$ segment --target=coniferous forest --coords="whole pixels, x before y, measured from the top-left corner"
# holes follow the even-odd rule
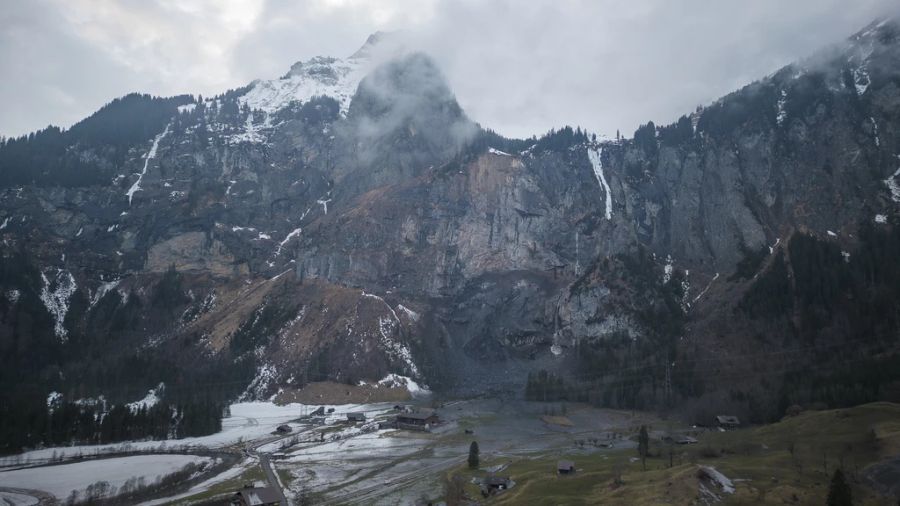
[[[92,403],[59,400],[48,402],[37,396],[5,396],[0,407],[0,454],[16,453],[25,449],[46,446],[104,444],[124,441],[177,439],[212,434],[221,430],[221,421],[227,405],[222,401],[206,395],[197,395],[176,400],[162,399],[151,405],[108,404],[102,400]]]

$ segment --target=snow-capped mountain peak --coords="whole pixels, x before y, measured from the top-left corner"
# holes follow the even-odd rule
[[[325,95],[333,98],[340,103],[342,112],[346,111],[359,83],[369,69],[369,61],[365,59],[351,59],[343,60],[331,57],[316,57],[305,62],[296,62],[286,75],[278,79],[268,80],[258,80],[253,83],[251,89],[239,99],[242,105],[247,105],[250,109],[273,113],[285,107],[294,101],[305,102],[315,96]]]
[[[394,40],[391,33],[377,32],[369,36],[363,46],[347,59],[322,56],[318,56],[305,61],[296,62],[285,75],[278,79],[253,81],[251,89],[240,99],[241,105],[247,105],[250,109],[263,111],[268,114],[276,112],[294,101],[305,102],[315,96],[325,95],[335,99],[340,103],[342,113],[346,113],[350,102],[361,80],[372,67],[372,56],[375,49],[389,40]]]
[[[364,44],[354,53],[348,58],[353,59],[367,59],[371,58],[373,52],[376,48],[384,46],[386,42],[397,42],[397,32],[376,31],[369,36]]]

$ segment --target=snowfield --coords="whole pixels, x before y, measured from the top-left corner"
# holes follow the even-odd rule
[[[0,486],[40,490],[51,494],[64,501],[73,490],[82,491],[91,484],[100,481],[108,481],[110,485],[118,488],[132,477],[144,478],[145,482],[149,484],[161,477],[174,473],[190,463],[207,464],[212,462],[211,458],[187,455],[145,455],[106,459],[59,465],[0,472]]]
[[[239,99],[242,105],[246,105],[252,110],[259,110],[269,114],[274,113],[293,102],[306,102],[316,96],[330,96],[339,102],[342,113],[346,113],[351,99],[368,68],[368,61],[364,59],[350,59],[344,60],[326,57],[315,57],[308,61],[295,64],[287,75],[279,79],[255,81],[248,92]]]
[[[0,505],[9,506],[29,506],[39,504],[39,499],[35,497],[27,495],[10,492],[0,492]]]
[[[40,463],[56,458],[74,457],[80,455],[86,456],[133,451],[164,450],[217,449],[266,437],[272,434],[279,425],[286,424],[315,410],[319,405],[307,405],[296,403],[280,406],[270,402],[244,402],[231,405],[231,416],[223,418],[223,431],[207,436],[161,441],[138,441],[117,443],[102,445],[89,445],[47,448],[29,451],[19,455],[0,458],[0,466],[7,466],[25,463]],[[389,402],[382,404],[352,404],[331,406],[336,410],[326,418],[326,424],[332,424],[345,419],[348,412],[365,412],[370,419],[374,414],[386,412],[392,406]]]
[[[239,464],[202,482],[195,485],[185,492],[174,496],[170,496],[141,503],[141,506],[152,506],[170,504],[174,501],[180,499],[204,492],[213,486],[224,481],[235,478],[239,476],[248,470],[258,465],[258,459],[254,457],[250,457]]]

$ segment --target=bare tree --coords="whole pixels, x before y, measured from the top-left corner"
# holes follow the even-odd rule
[[[445,479],[444,487],[445,489],[445,501],[448,506],[457,506],[462,504],[465,499],[465,491],[463,478],[461,476],[454,474],[453,476]]]

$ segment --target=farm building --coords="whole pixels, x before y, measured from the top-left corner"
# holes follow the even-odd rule
[[[352,412],[346,414],[348,422],[365,422],[366,418],[365,413],[359,412]]]
[[[428,429],[440,423],[440,419],[436,413],[429,411],[419,411],[421,412],[403,413],[399,414],[396,419],[398,428],[423,429]]]
[[[576,469],[573,461],[567,460],[560,460],[557,465],[557,473],[561,475],[568,474],[574,474],[576,471]]]
[[[269,487],[252,488],[248,487],[242,489],[235,493],[232,499],[231,504],[235,506],[280,506],[280,494],[274,489]]]
[[[732,429],[736,428],[740,426],[740,422],[737,416],[729,415],[717,415],[716,418],[716,422],[718,426],[724,429]]]
[[[500,493],[512,487],[512,482],[509,477],[493,476],[487,476],[482,482],[481,491],[482,489],[482,495],[486,497]]]
[[[277,427],[276,431],[281,434],[287,434],[292,432],[292,428],[288,425],[286,424],[282,424]]]

